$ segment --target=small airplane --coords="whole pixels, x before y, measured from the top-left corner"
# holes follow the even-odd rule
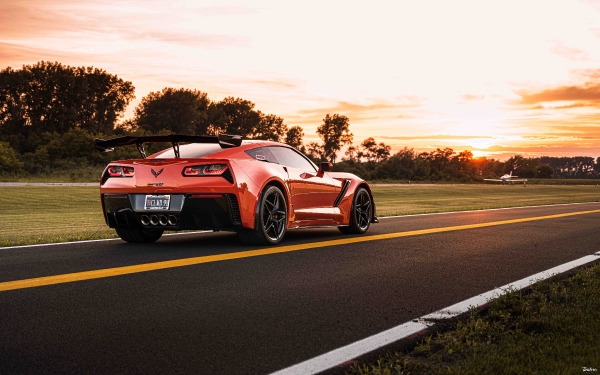
[[[519,177],[517,176],[513,176],[511,170],[510,174],[505,174],[498,179],[484,179],[484,181],[496,182],[503,183],[509,183],[513,184],[515,182],[522,182],[525,184],[527,181],[527,179],[515,179],[517,180],[513,179]]]

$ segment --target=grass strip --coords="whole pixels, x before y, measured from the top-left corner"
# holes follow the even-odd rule
[[[0,191],[0,216],[4,222],[0,229],[0,246],[10,246],[109,238],[116,237],[115,231],[107,227],[103,219],[98,186],[1,186]],[[407,185],[403,186],[372,186],[378,216],[402,215],[536,205],[597,201],[600,197],[600,186],[578,186],[568,185],[560,186],[486,185],[430,186]]]
[[[462,185],[445,186],[443,185],[433,186],[404,185],[406,186],[373,186],[372,188],[378,216],[408,215],[413,214],[446,212],[540,205],[586,202],[597,202],[600,198],[600,186],[594,185],[583,186],[565,185]]]
[[[600,366],[600,264],[596,263],[571,274],[536,283],[525,291],[513,291],[491,301],[485,311],[473,309],[466,316],[445,322],[446,330],[424,338],[410,351],[383,355],[375,364],[354,364],[346,371],[347,375],[493,374],[566,374],[597,373]]]

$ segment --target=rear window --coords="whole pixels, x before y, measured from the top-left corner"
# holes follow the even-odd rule
[[[267,147],[261,147],[257,148],[244,151],[248,154],[248,155],[257,160],[261,161],[277,163],[276,159],[272,154]]]
[[[181,158],[200,158],[223,150],[218,143],[193,143],[193,144],[180,145],[180,154]],[[175,158],[175,156],[173,148],[169,148],[158,153],[152,155],[151,158]]]

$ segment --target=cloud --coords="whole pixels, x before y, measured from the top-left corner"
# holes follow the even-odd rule
[[[593,82],[589,82],[580,86],[563,86],[533,93],[520,93],[521,99],[520,104],[537,104],[547,102],[569,101],[584,102],[588,103],[589,106],[600,106],[600,83]]]
[[[589,103],[585,102],[578,102],[573,104],[567,105],[560,105],[552,106],[554,105],[548,106],[537,105],[529,109],[566,109],[577,108],[595,106],[592,104],[591,106]]]
[[[466,101],[482,100],[486,97],[483,95],[475,95],[467,94],[462,96],[462,98]]]
[[[480,139],[492,139],[495,137],[489,136],[473,136],[451,135],[424,135],[422,136],[379,136],[377,137],[386,140],[446,140],[450,139],[455,140],[471,140],[475,138]]]
[[[378,103],[367,105],[365,105],[347,102],[337,102],[337,105],[328,107],[320,108],[307,109],[298,111],[300,115],[314,114],[318,113],[322,115],[336,113],[344,115],[347,113],[351,113],[372,111],[385,109],[402,107],[404,105],[399,105],[387,103]],[[410,105],[409,107],[414,107],[414,105]]]
[[[242,15],[246,15],[251,14],[256,12],[251,9],[245,7],[235,6],[209,6],[207,7],[202,7],[195,10],[195,12],[204,16],[221,16]]]
[[[104,44],[119,41],[129,42],[133,48],[148,48],[148,42],[200,48],[221,49],[227,47],[244,47],[249,45],[250,37],[242,35],[204,32],[200,22],[189,21],[189,14],[198,14],[200,19],[214,16],[243,15],[253,13],[250,9],[232,6],[220,6],[183,8],[179,11],[172,9],[165,12],[163,8],[150,6],[143,8],[138,5],[108,1],[101,6],[92,2],[71,2],[64,0],[59,3],[51,3],[40,1],[22,1],[8,0],[0,5],[0,40],[20,45],[42,45],[59,50],[78,41],[89,44]],[[155,46],[155,50],[165,50],[164,46]]]
[[[579,49],[567,46],[560,42],[556,42],[554,47],[552,48],[552,52],[557,55],[568,59],[572,61],[581,62],[587,61],[591,60],[589,53]]]

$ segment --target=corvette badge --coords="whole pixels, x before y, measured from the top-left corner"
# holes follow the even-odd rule
[[[159,170],[157,173],[154,169],[151,168],[151,172],[154,176],[156,178],[163,172],[164,168]]]

